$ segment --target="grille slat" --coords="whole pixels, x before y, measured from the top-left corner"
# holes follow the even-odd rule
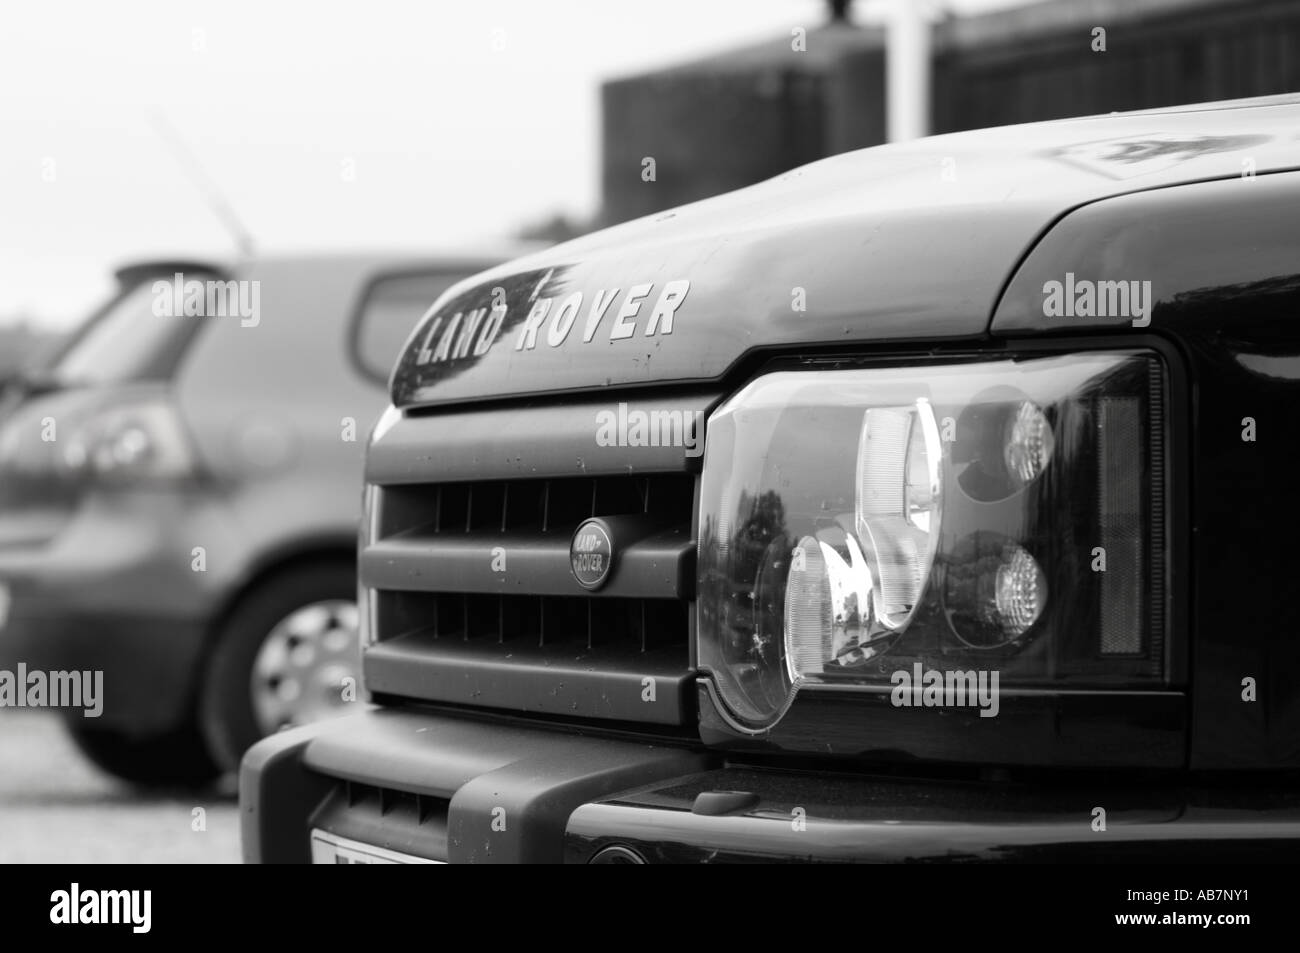
[[[698,463],[696,452],[661,438],[662,429],[647,440],[603,441],[596,439],[605,416],[626,404],[626,417],[644,415],[651,419],[667,410],[682,419],[695,414],[699,420],[717,402],[717,395],[679,394],[651,399],[585,398],[547,406],[444,410],[432,414],[410,413],[396,422],[367,450],[366,482],[387,487],[408,484],[432,485],[496,479],[525,480],[556,478],[683,473],[694,471]]]
[[[427,633],[417,632],[370,647],[366,657],[366,687],[378,696],[421,699],[450,704],[499,708],[521,712],[677,726],[689,720],[693,701],[693,679],[684,662],[683,651],[676,646],[629,653],[617,648],[587,650],[581,643],[566,652],[560,645],[511,644],[509,652],[483,651],[473,643],[430,638]]]
[[[580,592],[570,572],[568,535],[550,534],[529,535],[518,533],[431,534],[390,539],[373,544],[362,553],[359,566],[362,583],[372,589],[419,592],[524,593],[551,596],[573,595]],[[632,544],[618,554],[618,563],[609,584],[589,596],[598,599],[622,597],[645,598],[691,598],[695,547],[686,529],[665,530]]]

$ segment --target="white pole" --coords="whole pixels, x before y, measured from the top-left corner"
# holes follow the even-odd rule
[[[887,35],[886,62],[887,136],[889,142],[907,141],[927,135],[929,126],[931,59],[930,27],[925,10],[925,0],[892,0]]]

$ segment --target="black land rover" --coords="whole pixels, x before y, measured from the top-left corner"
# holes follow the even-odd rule
[[[279,733],[248,752],[241,773],[244,850],[248,861],[544,862],[1293,859],[1300,840],[1300,696],[1294,465],[1300,420],[1300,97],[1071,120],[939,137],[827,159],[752,188],[603,231],[478,275],[443,294],[410,339],[391,379],[392,405],[370,439],[359,559],[365,684],[377,706],[339,721]]]

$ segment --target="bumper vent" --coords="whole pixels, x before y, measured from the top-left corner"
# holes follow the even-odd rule
[[[447,859],[447,828],[449,801],[445,799],[340,780],[308,819],[308,827],[322,829],[361,843],[442,861]]]

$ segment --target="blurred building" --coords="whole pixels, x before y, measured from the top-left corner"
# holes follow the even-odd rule
[[[938,133],[1079,115],[1300,91],[1300,4],[1292,0],[1047,0],[982,15],[940,20],[933,29],[931,131]],[[602,225],[618,222],[757,182],[817,158],[885,141],[885,32],[880,27],[852,25],[841,2],[832,3],[831,22],[758,45],[604,84],[603,90]],[[644,180],[646,158],[654,158],[654,182]]]
[[[603,215],[610,224],[760,181],[820,157],[883,141],[883,30],[834,22],[764,43],[647,74],[608,82],[602,88],[603,136]],[[655,161],[653,185],[643,179],[643,162],[649,157]]]

